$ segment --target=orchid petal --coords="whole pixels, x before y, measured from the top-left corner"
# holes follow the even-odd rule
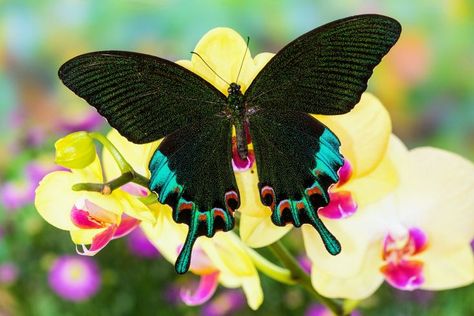
[[[341,142],[341,151],[345,158],[349,160],[353,169],[353,177],[360,177],[365,175],[375,168],[384,155],[387,148],[391,131],[391,122],[388,112],[377,98],[368,92],[362,94],[360,101],[349,113],[341,115],[329,116],[316,115],[315,117],[323,123],[337,135]]]
[[[419,227],[429,236],[430,244],[444,244],[447,239],[454,244],[463,245],[467,244],[472,240],[474,229],[474,221],[469,219],[474,218],[474,164],[458,155],[439,149],[426,147],[415,149],[409,152],[407,164],[400,166],[400,172],[403,176],[402,180],[405,185],[401,186],[400,198],[401,202],[400,209],[400,219],[408,225]]]
[[[239,83],[242,87],[243,93],[247,87],[247,83],[251,82],[256,74],[253,74],[254,66],[250,52],[248,52],[246,43],[238,33],[229,28],[218,27],[213,29],[204,35],[195,47],[195,51],[209,64],[210,68],[202,61],[200,57],[193,55],[191,59],[193,66],[193,71],[211,83],[218,89],[225,94],[227,93],[228,84],[222,80],[217,78],[214,72],[228,82],[236,82],[241,63],[243,63],[242,70],[239,77]],[[210,70],[211,67],[214,71]]]
[[[123,214],[121,219],[120,224],[117,228],[114,234],[113,239],[117,239],[123,237],[127,235],[140,225],[140,220],[137,219],[126,215],[127,214]]]
[[[358,266],[357,271],[354,271],[352,275],[342,275],[337,272],[337,268],[330,271],[321,268],[317,261],[313,261],[311,276],[312,283],[317,292],[324,296],[331,298],[343,298],[357,300],[367,298],[373,294],[384,281],[382,274],[378,272],[378,268],[381,266],[382,262],[380,254],[380,248],[376,246],[378,243],[369,246],[363,256],[362,261]],[[353,263],[349,260],[345,260],[345,264],[349,266]],[[343,246],[341,254],[348,248]],[[341,272],[347,272],[342,267]]]
[[[208,301],[214,294],[218,286],[219,271],[213,272],[215,273],[201,275],[199,285],[195,292],[191,294],[191,291],[188,289],[182,289],[180,293],[181,298],[185,304],[189,306],[193,306],[200,305]]]
[[[258,275],[257,273],[252,277],[247,277],[243,279],[242,284],[242,288],[245,294],[249,306],[252,310],[256,310],[260,307],[263,302],[264,297],[263,292]]]
[[[110,225],[109,227],[104,230],[100,233],[96,234],[93,238],[89,248],[88,248],[83,244],[81,244],[82,250],[79,250],[79,248],[76,248],[77,253],[81,255],[89,256],[93,256],[94,255],[104,248],[112,239],[117,228],[117,226],[115,225]]]
[[[241,172],[235,172],[236,182],[240,192],[240,206],[238,210],[243,214],[255,217],[268,217],[271,213],[270,208],[266,206],[261,203],[260,194],[258,187],[258,176],[257,172],[256,163],[254,163],[252,169]]]
[[[263,247],[273,243],[280,239],[290,231],[293,228],[289,225],[282,227],[276,226],[271,220],[271,213],[269,209],[267,209],[268,215],[264,217],[255,217],[244,214],[241,215],[240,220],[240,227],[239,231],[241,239],[245,244],[251,247],[256,248]]]
[[[160,140],[145,144],[135,144],[129,141],[124,137],[119,134],[117,130],[113,129],[107,134],[107,137],[122,154],[126,157],[127,161],[135,171],[144,176],[149,178],[150,174],[148,167],[149,161],[161,141]],[[104,171],[107,179],[113,179],[121,175],[119,167],[108,150],[103,150],[102,158]]]
[[[255,266],[244,248],[245,246],[239,238],[232,232],[217,232],[212,240],[203,240],[201,247],[219,271],[241,277],[253,275],[257,273]]]
[[[371,260],[373,271],[378,271],[380,266],[382,250],[380,242],[385,235],[388,228],[385,220],[395,212],[394,199],[393,195],[385,198],[378,203],[369,205],[362,210],[358,211],[351,216],[343,219],[333,220],[322,218],[329,231],[339,240],[342,250],[337,256],[333,256],[327,252],[319,236],[314,229],[314,228],[308,225],[303,225],[302,230],[304,243],[307,254],[313,264],[313,268],[328,275],[338,276],[339,279],[349,278],[357,278],[361,270],[367,269],[364,265],[368,264],[367,258],[367,254],[371,252],[371,247],[376,247],[378,255],[377,260]]]
[[[117,190],[116,195],[120,197],[120,201],[122,205],[122,210],[128,215],[139,220],[146,221],[152,223],[156,223],[156,214],[147,206],[138,199],[138,197],[133,196],[130,194],[120,190]]]
[[[149,206],[156,214],[156,223],[153,224],[149,222],[142,222],[140,226],[147,237],[150,241],[160,252],[167,261],[174,263],[178,255],[177,250],[182,244],[186,237],[186,226],[175,223],[172,218],[172,211],[169,206],[156,203]],[[199,238],[196,242],[195,247],[198,246],[201,241]]]
[[[384,157],[375,168],[368,174],[362,177],[351,177],[351,180],[339,187],[336,187],[335,191],[343,190],[351,192],[352,198],[357,204],[359,210],[364,208],[365,205],[376,202],[395,190],[400,183],[399,176],[399,172],[396,166],[401,161],[405,159],[408,151],[402,142],[395,136],[391,134],[389,145]]]
[[[468,285],[474,283],[474,255],[469,243],[464,245],[458,245],[447,242],[440,244],[430,243],[429,247],[416,258],[424,262],[424,268],[423,270],[425,281],[420,288],[430,290],[441,290],[455,288]]]

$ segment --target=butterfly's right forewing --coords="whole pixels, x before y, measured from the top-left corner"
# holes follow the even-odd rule
[[[361,95],[367,88],[367,82],[372,74],[374,68],[399,38],[401,27],[397,21],[389,17],[371,14],[350,17],[332,22],[317,28],[299,37],[287,45],[274,56],[256,77],[246,92],[248,106],[257,109],[271,109],[299,111],[316,114],[332,115],[345,113],[351,110],[360,99]]]

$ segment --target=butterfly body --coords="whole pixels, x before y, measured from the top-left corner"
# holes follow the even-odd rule
[[[241,159],[246,159],[248,155],[247,139],[248,139],[247,131],[244,125],[248,124],[247,113],[247,108],[245,102],[245,97],[241,90],[241,86],[234,82],[229,84],[228,90],[227,105],[224,111],[225,116],[230,120],[235,129],[236,133],[236,137],[237,151]]]
[[[244,160],[248,155],[247,140],[251,139],[256,162],[261,203],[270,207],[272,223],[279,226],[291,224],[297,227],[307,223],[316,229],[330,254],[341,252],[341,246],[319,218],[317,211],[329,203],[330,197],[328,189],[339,180],[338,171],[343,163],[339,141],[334,133],[308,113],[327,115],[348,113],[360,99],[374,68],[395,43],[400,35],[401,27],[396,20],[380,15],[369,14],[345,18],[326,24],[303,35],[288,44],[267,63],[243,93],[238,82],[229,83],[227,96],[201,77],[183,67],[162,58],[133,52],[113,51],[94,52],[75,57],[60,67],[59,76],[63,83],[93,106],[128,140],[140,144],[164,138],[148,165],[151,173],[149,189],[157,193],[160,202],[172,207],[174,221],[189,225],[189,231],[176,263],[176,272],[183,273],[189,269],[193,245],[199,236],[211,237],[218,231],[230,231],[234,225],[234,212],[240,207],[240,196],[232,166],[232,140],[234,128],[239,157]]]

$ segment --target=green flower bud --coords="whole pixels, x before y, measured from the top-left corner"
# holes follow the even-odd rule
[[[96,149],[94,145],[93,140],[88,134],[87,132],[81,131],[69,134],[55,142],[56,154],[55,162],[59,165],[72,169],[79,169],[84,168],[91,164],[95,160],[96,154]]]

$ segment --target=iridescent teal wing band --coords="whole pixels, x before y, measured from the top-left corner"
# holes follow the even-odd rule
[[[189,227],[188,235],[179,255],[175,267],[177,272],[181,274],[189,270],[192,249],[196,239],[200,236],[212,237],[217,230],[228,231],[234,227],[234,212],[239,206],[239,194],[233,172],[231,160],[232,140],[232,129],[229,121],[219,116],[188,126],[173,133],[164,139],[150,161],[149,167],[152,174],[150,182],[150,189],[158,193],[160,202],[170,205],[173,209],[173,219],[178,223],[186,223]]]
[[[339,151],[340,142],[334,134],[321,123],[306,113],[293,112],[261,111],[250,118],[251,134],[256,159],[260,193],[262,203],[270,207],[272,211],[272,220],[275,225],[282,226],[289,224],[299,227],[303,224],[307,223],[313,226],[319,233],[328,251],[334,255],[341,251],[341,246],[337,240],[324,225],[318,216],[317,211],[320,207],[326,206],[329,202],[328,188],[339,180],[338,171],[343,164],[343,158]]]

